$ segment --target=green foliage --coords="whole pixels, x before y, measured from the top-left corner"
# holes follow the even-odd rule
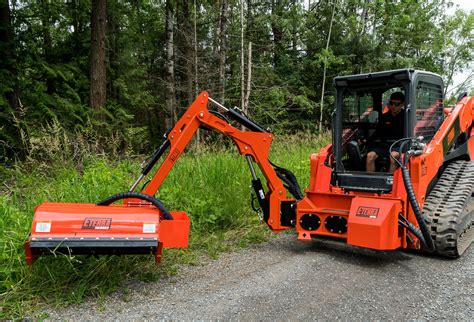
[[[443,41],[441,60],[442,66],[445,72],[444,73],[445,82],[448,86],[452,84],[455,73],[462,72],[468,77],[465,81],[452,89],[450,94],[455,98],[461,91],[469,91],[470,86],[472,86],[473,78],[472,68],[474,55],[472,49],[474,46],[474,37],[473,33],[474,27],[474,10],[468,13],[461,10],[456,10],[455,14],[443,21]]]
[[[370,1],[354,0],[312,1],[310,7],[303,1],[277,0],[264,2],[244,1],[244,52],[241,52],[240,2],[228,1],[225,40],[225,105],[241,105],[241,55],[247,61],[248,42],[252,42],[252,72],[249,115],[278,133],[292,133],[303,130],[315,132],[319,118],[322,83],[326,82],[323,121],[329,126],[334,90],[331,80],[334,76],[409,67],[424,69],[442,74],[448,86],[452,83],[454,74],[472,67],[473,27],[474,13],[458,10],[451,16],[446,13],[453,3],[443,0],[427,1]],[[13,37],[3,39],[1,53],[5,58],[0,65],[0,159],[9,162],[19,157],[24,158],[44,130],[52,126],[60,128],[69,136],[93,137],[98,143],[93,145],[100,151],[122,154],[142,152],[157,144],[156,140],[165,130],[165,99],[167,95],[165,16],[165,2],[147,1],[130,2],[112,1],[107,2],[107,104],[102,110],[90,111],[90,27],[91,1],[54,2],[25,0],[10,2],[11,25],[0,26],[5,30],[11,28]],[[214,98],[220,92],[219,65],[219,41],[220,2],[196,2],[196,9],[191,1],[171,1],[175,10],[174,47],[175,51],[174,64],[177,115],[181,114],[200,90],[208,90]],[[452,96],[473,86],[471,79],[452,91]],[[12,93],[19,97],[16,105],[12,103]],[[323,80],[323,66],[328,68]]]

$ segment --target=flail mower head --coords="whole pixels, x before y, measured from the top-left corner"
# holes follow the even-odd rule
[[[162,248],[181,248],[188,247],[189,220],[185,212],[175,212],[169,213],[165,208],[164,211],[157,208],[156,199],[149,196],[137,193],[123,193],[112,197],[99,204],[59,203],[45,202],[36,207],[30,236],[25,244],[26,260],[30,265],[41,255],[58,253],[65,254],[91,254],[95,255],[114,254],[154,254],[157,263],[160,263]],[[111,203],[119,199],[125,199],[124,205],[112,205]]]

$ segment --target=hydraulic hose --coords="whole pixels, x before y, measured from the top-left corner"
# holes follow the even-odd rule
[[[399,218],[399,224],[406,228],[408,230],[420,240],[424,240],[424,238],[420,230],[410,222],[404,217],[400,213]],[[407,237],[409,236],[408,234]]]
[[[264,133],[265,132],[269,132],[260,125],[255,122],[247,117],[247,116],[235,109],[230,108],[227,112],[228,116],[239,123],[252,131],[256,132],[260,132]]]
[[[301,189],[295,176],[290,170],[280,167],[275,164],[269,160],[270,163],[274,168],[277,175],[284,183],[285,188],[298,200],[300,200],[304,198],[304,196],[301,191]]]
[[[435,246],[428,227],[425,221],[414,191],[407,165],[411,156],[410,152],[403,152],[405,145],[410,142],[413,142],[414,138],[403,138],[396,141],[390,146],[389,151],[391,157],[401,168],[403,180],[409,201],[410,204],[414,212],[419,228],[419,229],[415,226],[407,221],[403,226],[413,233],[417,237],[427,250],[431,252],[435,251]],[[403,163],[392,155],[393,148],[400,143],[401,144],[398,151],[400,156],[405,155]]]
[[[100,202],[96,204],[99,206],[107,206],[117,201],[122,199],[133,198],[143,200],[149,202],[159,209],[163,215],[164,219],[169,220],[173,220],[172,216],[168,210],[161,201],[151,196],[145,194],[134,192],[123,192],[111,196]]]
[[[428,227],[425,221],[423,216],[418,202],[416,198],[411,180],[409,171],[405,164],[401,168],[403,179],[410,204],[411,205],[421,232],[423,239],[420,240],[424,245],[427,250],[431,252],[435,251],[435,246]]]

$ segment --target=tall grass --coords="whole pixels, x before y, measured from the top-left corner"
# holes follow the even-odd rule
[[[246,162],[233,148],[217,151],[204,148],[182,156],[164,183],[157,196],[172,210],[185,210],[191,217],[190,249],[186,250],[166,250],[161,265],[156,266],[151,256],[108,256],[94,257],[78,256],[72,257],[62,256],[41,258],[31,267],[26,266],[23,251],[23,244],[29,233],[34,207],[46,200],[61,202],[97,202],[117,192],[126,191],[139,173],[139,160],[109,160],[105,158],[89,158],[79,165],[68,162],[56,162],[49,164],[39,162],[20,164],[10,169],[0,169],[5,180],[0,197],[0,318],[22,317],[37,314],[45,305],[56,306],[80,302],[87,296],[102,297],[117,289],[123,282],[131,279],[146,280],[156,280],[163,276],[176,273],[178,264],[183,263],[197,264],[203,256],[215,257],[218,253],[267,239],[269,234],[264,225],[259,223],[257,217],[250,208],[250,176]],[[293,136],[275,142],[270,157],[272,161],[295,172],[302,187],[306,187],[309,180],[309,155],[328,142],[326,137],[305,136]]]

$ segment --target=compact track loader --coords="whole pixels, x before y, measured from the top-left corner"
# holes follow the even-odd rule
[[[441,77],[432,73],[409,69],[335,77],[336,99],[332,122],[332,143],[310,156],[310,184],[303,195],[294,175],[288,170],[276,165],[269,160],[269,151],[274,135],[237,109],[227,108],[209,97],[206,92],[201,93],[172,129],[168,131],[163,142],[145,165],[140,176],[127,192],[120,193],[96,204],[53,203],[45,202],[36,208],[29,238],[25,245],[27,263],[31,264],[40,255],[55,252],[78,254],[154,254],[158,263],[163,247],[188,247],[189,219],[184,212],[171,212],[154,196],[199,127],[216,131],[231,139],[248,163],[259,211],[266,224],[275,232],[295,228],[299,240],[330,237],[338,239],[350,245],[378,250],[413,249],[453,258],[459,257],[470,245],[474,237],[472,196],[474,189],[474,132],[473,128],[474,98],[463,93],[454,107],[444,108],[443,85]],[[403,138],[391,143],[390,150],[398,153],[393,159],[399,166],[393,174],[389,172],[390,158],[378,157],[375,164],[376,172],[368,172],[365,167],[368,149],[365,143],[377,129],[378,120],[386,108],[385,103],[392,92],[402,92],[405,97]],[[156,172],[140,192],[135,191],[140,182],[147,176],[162,156],[164,157]],[[255,169],[256,163],[267,182],[265,189]],[[217,109],[208,109],[211,104]],[[120,199],[122,204],[114,205]]]

